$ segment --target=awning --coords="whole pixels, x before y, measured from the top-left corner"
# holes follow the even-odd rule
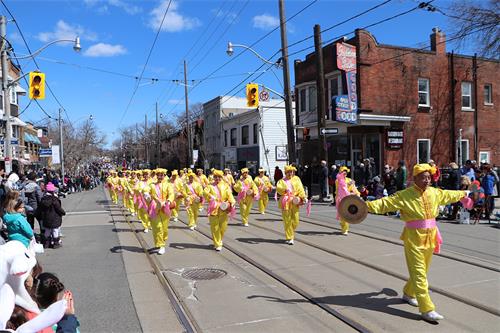
[[[29,133],[25,132],[24,135],[24,141],[26,142],[30,142],[32,143],[41,145],[41,143],[37,136],[35,136]]]

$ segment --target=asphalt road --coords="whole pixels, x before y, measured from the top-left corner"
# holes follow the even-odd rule
[[[94,190],[71,195],[63,200],[63,207],[68,214],[64,219],[62,230],[64,235],[62,248],[56,250],[50,249],[37,257],[45,272],[54,272],[74,295],[76,314],[80,322],[80,332],[142,332],[131,295],[127,277],[125,273],[122,255],[110,250],[120,245],[108,212],[103,210],[104,193],[100,187]]]

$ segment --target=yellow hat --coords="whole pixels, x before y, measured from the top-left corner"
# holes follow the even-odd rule
[[[349,173],[350,171],[351,170],[347,167],[345,166],[341,166],[343,167],[340,167],[339,172],[347,171],[345,172]]]
[[[155,171],[158,175],[158,173],[162,174],[166,174],[167,172],[167,170],[163,168],[159,168],[155,169]]]
[[[149,169],[143,169],[142,172],[142,174],[148,174],[152,171]]]
[[[285,171],[285,173],[291,171],[297,172],[296,171],[298,170],[294,167],[296,166],[290,165],[285,165],[284,169]]]
[[[227,171],[225,170],[230,171],[230,168],[226,168],[228,167],[224,168],[224,171]]]
[[[215,168],[211,168],[210,171],[213,173],[216,169]]]
[[[171,176],[178,176],[178,171],[177,170],[173,170],[171,173]]]
[[[183,175],[185,173],[185,169],[180,169],[179,172],[180,175]]]
[[[431,166],[430,164],[424,163],[422,164],[416,164],[413,169],[413,176],[416,176],[424,172],[428,172],[432,175],[436,174],[437,170],[436,171],[436,167]]]
[[[109,173],[112,174],[116,174],[116,170],[109,170]]]
[[[242,170],[241,168],[241,173],[249,173],[249,169],[247,168],[243,168]]]
[[[216,176],[223,177],[223,175],[224,175],[222,170],[220,170],[214,169],[213,171],[213,175]]]
[[[258,169],[259,173],[264,172],[265,172],[265,169],[264,168],[260,168]]]
[[[196,169],[197,172],[202,171],[203,173],[203,169],[199,168]]]
[[[190,168],[187,173],[186,172],[187,177],[192,177],[196,176],[194,172],[193,172]]]

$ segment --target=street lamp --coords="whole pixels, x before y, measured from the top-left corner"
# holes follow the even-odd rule
[[[8,175],[12,169],[12,153],[11,149],[12,131],[10,105],[10,90],[11,86],[17,83],[17,79],[9,84],[8,75],[9,70],[7,65],[9,57],[8,51],[8,42],[6,38],[7,34],[7,18],[3,14],[0,18],[0,51],[1,53],[0,58],[1,62],[0,62],[2,77],[3,107],[6,120],[5,149],[5,171]],[[34,58],[50,45],[61,42],[73,42],[74,44],[73,49],[78,53],[81,49],[80,41],[79,37],[75,37],[75,39],[60,39],[49,43],[45,45],[31,54],[20,57],[10,57],[12,59],[19,59]],[[61,152],[61,158],[63,153],[62,142],[60,146]],[[63,171],[63,163],[61,166]]]
[[[274,63],[269,61],[264,58],[258,53],[255,50],[248,46],[241,44],[233,44],[230,42],[228,42],[226,53],[229,55],[227,56],[232,56],[234,53],[234,47],[240,47],[248,50],[255,54],[256,56],[264,62],[268,64],[273,65],[280,69],[281,65],[281,58],[279,59]]]

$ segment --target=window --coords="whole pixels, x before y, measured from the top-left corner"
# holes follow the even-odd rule
[[[473,110],[472,86],[472,82],[463,82],[461,83],[462,101],[462,109],[469,110]]]
[[[417,142],[417,163],[427,163],[430,159],[430,152],[431,148],[429,139],[418,139]]]
[[[490,153],[491,152],[481,151],[479,153],[479,161],[482,163],[490,163]]]
[[[230,131],[230,145],[232,146],[236,146],[237,144],[237,130],[236,128],[232,128]]]
[[[258,144],[258,124],[253,124],[253,144]]]
[[[492,97],[492,85],[490,84],[485,84],[484,87],[484,104],[488,105],[492,105],[493,104]]]
[[[243,126],[242,125],[241,132],[241,144],[244,145],[248,145],[249,143],[249,126],[247,125]]]
[[[224,132],[224,147],[227,147],[228,143],[228,132],[226,129]]]
[[[306,107],[306,96],[307,90],[305,89],[301,89],[299,92],[300,97],[299,102],[300,112],[306,112],[307,108]]]
[[[418,78],[418,94],[419,100],[418,105],[421,106],[430,106],[430,88],[429,79],[422,78]]]
[[[465,163],[469,158],[469,140],[461,140],[460,149],[461,156],[460,157],[460,165],[464,165],[467,163]]]
[[[317,99],[316,92],[316,88],[315,86],[312,86],[308,87],[308,112],[316,112]]]

